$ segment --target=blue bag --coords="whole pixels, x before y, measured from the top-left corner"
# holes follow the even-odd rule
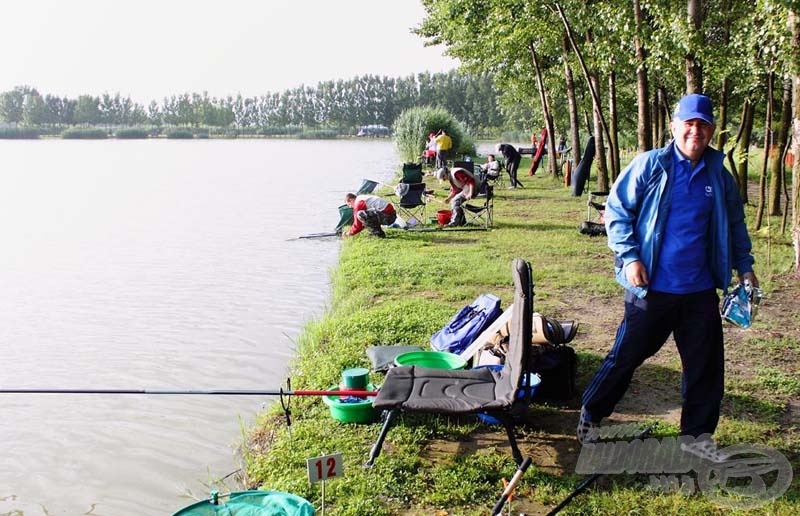
[[[489,294],[482,294],[471,304],[462,308],[451,320],[448,324],[431,337],[431,346],[434,350],[443,351],[459,354],[465,350],[478,336],[486,328],[502,313],[499,297]]]

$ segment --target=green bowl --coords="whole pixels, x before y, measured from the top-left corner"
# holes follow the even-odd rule
[[[467,364],[466,361],[456,354],[442,351],[413,351],[398,355],[395,359],[395,365],[400,366],[408,366],[412,365],[429,368],[450,370],[465,369]]]
[[[349,423],[368,423],[375,420],[378,412],[372,406],[372,398],[363,398],[359,401],[346,402],[340,401],[347,398],[347,391],[341,391],[344,396],[330,395],[323,396],[323,401],[329,408],[332,418],[338,421]],[[375,392],[376,388],[373,384],[367,384],[366,390]],[[334,391],[340,390],[335,386],[328,389]]]

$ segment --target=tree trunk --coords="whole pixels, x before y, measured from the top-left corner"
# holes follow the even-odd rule
[[[608,80],[609,88],[609,134],[610,166],[610,179],[612,184],[620,173],[620,157],[617,121],[618,120],[616,90],[616,76],[613,71],[614,67],[612,65]]]
[[[597,173],[597,191],[609,191],[609,178],[606,155],[602,116],[602,107],[599,101],[593,103],[593,120],[596,149],[595,162]],[[599,94],[600,88],[600,82],[596,75],[590,75],[590,81],[592,85],[592,89]]]
[[[717,148],[723,152],[728,139],[727,125],[728,119],[728,101],[730,90],[730,81],[727,77],[723,79],[721,87],[719,105],[719,116],[717,122]]]
[[[635,55],[637,67],[637,100],[638,112],[637,135],[638,150],[642,152],[653,148],[653,133],[651,129],[650,104],[649,97],[649,86],[647,73],[646,58],[647,53],[642,44],[641,39],[638,34],[643,26],[642,13],[640,6],[640,0],[633,0],[634,15],[636,35],[634,39]]]
[[[700,48],[702,44],[702,35],[700,31],[703,19],[702,12],[702,0],[688,0],[687,7],[687,14],[690,31],[689,38],[692,42],[685,56],[686,80],[686,93],[699,93],[703,91],[703,84],[702,67],[696,56],[695,49]]]
[[[800,275],[800,71],[797,64],[800,60],[800,11],[791,11],[789,17],[789,23],[792,35],[791,45],[795,67],[793,71],[793,94],[792,149],[794,157],[792,172],[792,199],[791,203],[792,209],[792,238],[795,254],[794,269],[795,275]]]
[[[600,97],[598,91],[599,84],[597,80],[592,78],[584,59],[576,42],[570,25],[560,4],[556,3],[554,5],[565,28],[566,35],[577,58],[587,83],[593,102],[594,134],[595,132],[597,150],[596,159],[598,163],[598,173],[605,176],[597,180],[604,183],[605,187],[604,192],[608,187],[608,173],[605,160],[605,152],[602,139],[603,132],[608,133],[608,127],[602,113]],[[591,32],[587,37],[587,41],[591,42]]]
[[[716,122],[717,128],[717,140],[716,145],[719,150],[724,152],[724,148],[727,143],[729,135],[727,131],[728,117],[728,104],[731,86],[730,80],[726,75],[721,82],[718,106],[719,116]],[[723,48],[728,48],[730,41],[730,27],[733,23],[732,14],[726,23],[720,23],[717,27],[719,34],[719,46]],[[721,13],[732,13],[732,3],[736,0],[723,0],[719,8]]]
[[[754,226],[755,231],[760,230],[763,221],[763,217],[767,202],[766,198],[767,192],[767,173],[770,156],[770,149],[773,142],[772,125],[774,98],[774,73],[770,73],[767,78],[767,84],[766,113],[764,139],[764,156],[762,169],[759,176],[759,195]]]
[[[791,80],[787,79],[783,83],[783,92],[781,104],[781,114],[780,123],[777,131],[774,148],[775,155],[770,167],[769,205],[768,209],[771,216],[781,216],[781,193],[783,189],[784,177],[784,160],[783,151],[787,143],[791,121]]]
[[[747,189],[748,183],[747,177],[749,157],[749,150],[752,133],[754,118],[754,105],[748,100],[746,100],[743,107],[742,120],[742,124],[740,133],[741,135],[736,148],[736,176],[739,186],[740,194],[744,203],[749,201]]]
[[[654,145],[658,147],[663,146],[671,139],[671,135],[668,131],[667,126],[669,121],[666,114],[668,111],[666,93],[664,87],[658,87],[654,101],[654,122],[656,139]]]
[[[570,135],[572,154],[574,164],[582,155],[580,136],[580,127],[579,114],[575,91],[575,85],[572,70],[565,55],[564,63],[565,69],[566,89],[568,102],[570,126]]]
[[[539,91],[541,104],[547,130],[548,147],[553,156],[555,151],[553,119],[547,98],[538,56],[532,41],[529,45],[530,53],[536,76],[537,84]],[[557,165],[556,160],[552,158],[548,160],[551,176],[557,176]]]

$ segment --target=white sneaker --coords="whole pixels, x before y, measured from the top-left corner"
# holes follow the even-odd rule
[[[598,425],[592,422],[589,418],[588,412],[586,411],[585,407],[582,407],[580,413],[578,425],[576,431],[577,440],[582,444],[587,443],[593,443],[597,441],[598,435],[598,430],[597,432]]]
[[[693,455],[702,459],[717,463],[725,462],[727,458],[726,454],[722,452],[712,438],[709,437],[696,440],[693,442],[681,443],[680,447],[682,451]]]

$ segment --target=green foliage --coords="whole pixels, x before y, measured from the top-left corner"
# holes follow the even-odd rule
[[[335,139],[338,134],[335,130],[325,129],[318,129],[314,130],[305,130],[295,136],[299,139]]]
[[[13,127],[7,127],[3,128],[0,128],[0,139],[38,139],[40,135],[40,131],[35,128],[23,127],[25,128]]]
[[[149,137],[149,131],[147,128],[139,127],[133,128],[121,128],[116,131],[114,135],[117,139],[145,139]]]
[[[108,135],[106,130],[98,128],[87,128],[75,127],[66,130],[61,133],[61,137],[64,139],[106,139]]]
[[[237,128],[209,128],[209,136],[216,138],[222,138],[233,139],[237,138],[241,135],[246,134],[252,135],[256,133],[256,131],[254,128],[248,131],[241,130]]]
[[[262,127],[264,136],[278,136],[298,134],[306,130],[335,130],[337,135],[353,135],[360,126],[374,124],[391,126],[398,114],[409,108],[420,105],[435,105],[446,109],[472,130],[501,126],[504,121],[496,105],[497,92],[489,74],[464,75],[456,71],[434,74],[426,73],[394,78],[368,75],[346,80],[321,82],[315,87],[303,86],[255,97],[229,96],[222,98],[210,97],[206,94],[187,93],[165,97],[161,103],[153,101],[145,107],[119,94],[82,95],[75,100],[48,95],[42,96],[33,88],[21,86],[0,94],[0,122],[35,124],[83,124],[117,126],[153,125],[229,128],[257,130]],[[223,137],[233,137],[229,132]]]
[[[462,125],[452,114],[441,108],[425,107],[415,107],[401,113],[396,120],[393,129],[395,144],[402,160],[406,162],[417,162],[424,149],[430,133],[436,133],[443,128],[449,134],[453,141],[453,149],[456,155],[475,155],[475,144],[467,134]]]
[[[191,139],[195,136],[192,130],[188,128],[172,128],[166,131],[166,137],[169,139]]]

